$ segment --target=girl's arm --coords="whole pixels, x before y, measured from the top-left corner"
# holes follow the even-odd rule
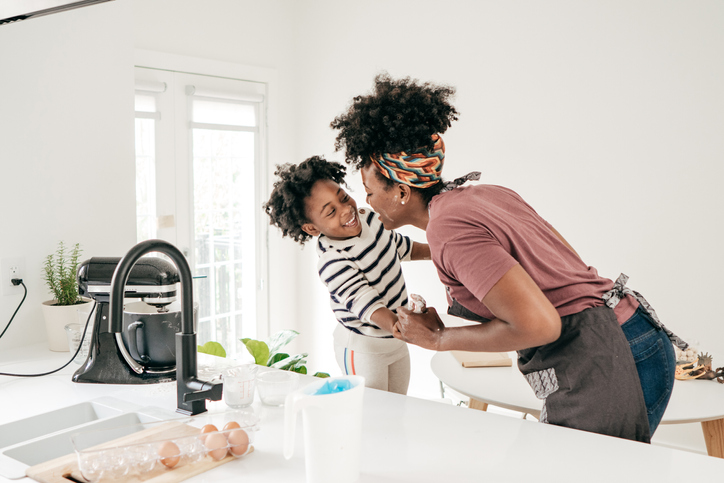
[[[505,352],[539,346],[558,340],[561,330],[561,320],[556,310],[535,283],[520,265],[515,265],[495,284],[482,301],[497,318],[490,321],[476,325],[446,328],[433,308],[422,314],[414,314],[404,308],[398,308],[398,322],[394,327],[393,336],[428,349],[439,351],[458,350],[488,352]]]
[[[393,326],[397,323],[398,319],[396,314],[386,307],[380,307],[371,314],[370,320],[376,325],[382,329],[386,330],[391,333],[393,332]]]
[[[431,254],[430,249],[428,244],[416,242],[413,242],[410,260],[431,260]]]

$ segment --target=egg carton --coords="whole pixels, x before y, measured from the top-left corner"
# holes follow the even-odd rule
[[[84,431],[70,435],[77,457],[78,469],[82,478],[91,483],[103,480],[117,481],[127,477],[141,476],[145,479],[186,465],[201,464],[211,467],[231,459],[242,457],[252,452],[255,434],[258,430],[258,417],[251,411],[231,410],[218,413],[205,413],[201,415],[128,425],[105,429]]]

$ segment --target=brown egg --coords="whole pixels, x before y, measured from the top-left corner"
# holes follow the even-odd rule
[[[167,467],[172,468],[176,466],[180,460],[180,451],[178,446],[174,443],[170,441],[167,441],[162,444],[158,450],[158,455],[159,453],[161,463]]]
[[[232,429],[240,428],[240,425],[235,421],[230,421],[224,426],[223,430],[226,431]]]
[[[235,429],[229,433],[228,438],[231,453],[237,456],[240,456],[246,453],[249,447],[249,437],[247,433],[242,429]]]
[[[208,450],[207,453],[211,458],[218,461],[222,459],[226,456],[227,452],[227,441],[226,437],[222,434],[217,432],[218,433],[211,433],[205,438],[204,444]]]
[[[201,434],[200,439],[203,443],[204,442],[206,438],[206,433],[215,432],[219,431],[218,430],[216,426],[212,424],[207,424],[201,428]]]

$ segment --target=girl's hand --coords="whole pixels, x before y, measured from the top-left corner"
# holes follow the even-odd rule
[[[403,307],[397,308],[397,321],[393,327],[393,335],[397,338],[409,343],[431,350],[437,350],[441,338],[445,327],[434,308],[428,307],[426,312],[422,313],[414,313]]]

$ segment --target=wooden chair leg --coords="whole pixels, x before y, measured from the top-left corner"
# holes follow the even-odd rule
[[[469,403],[469,408],[483,411],[487,411],[488,405],[488,404],[477,400],[472,398],[470,398]]]
[[[724,458],[724,419],[717,419],[719,420],[705,421],[701,423],[703,431],[708,454],[720,458]]]

